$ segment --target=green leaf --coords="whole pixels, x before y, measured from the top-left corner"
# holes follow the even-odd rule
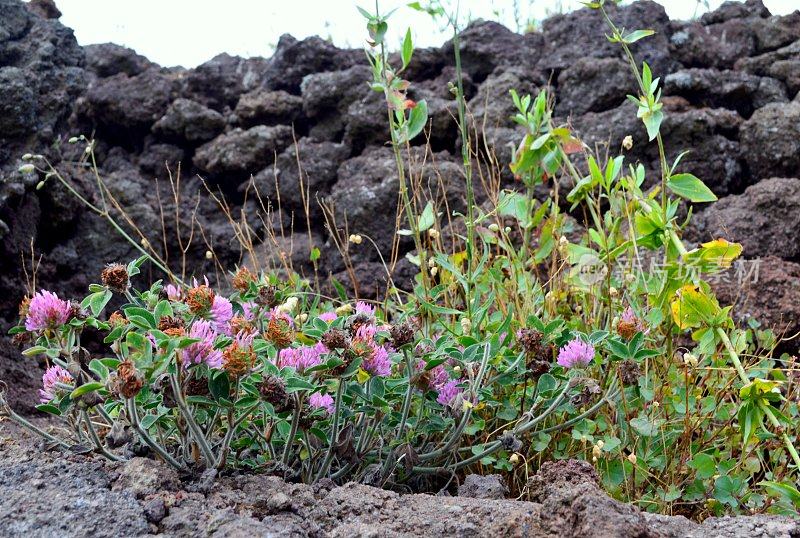
[[[426,100],[420,100],[411,111],[409,117],[406,136],[403,142],[407,142],[412,140],[419,134],[421,133],[427,122],[428,116],[428,110]]]
[[[104,308],[113,295],[111,291],[107,289],[91,294],[84,299],[81,304],[82,308],[89,308],[93,316],[97,317]]]
[[[435,214],[432,203],[428,201],[422,213],[419,217],[418,222],[418,231],[422,232],[427,230],[433,226],[435,222]]]
[[[695,455],[693,459],[688,462],[688,466],[696,470],[698,478],[705,479],[711,478],[715,473],[716,475],[717,468],[715,460],[710,454],[700,453]]]
[[[800,507],[800,492],[794,487],[789,484],[771,481],[762,481],[757,484],[764,487],[771,495],[785,499],[791,502],[796,507]]]
[[[41,346],[33,346],[22,351],[22,355],[29,357],[35,356],[37,355],[46,353],[48,350],[48,348]]]
[[[321,256],[321,252],[319,248],[315,246],[312,249],[309,257],[311,262],[317,261],[320,257]]]
[[[637,30],[630,33],[626,35],[622,38],[626,44],[630,44],[634,43],[639,40],[644,38],[655,34],[655,31],[651,29],[647,29],[645,30]]]
[[[700,179],[693,175],[688,173],[682,173],[671,176],[668,180],[667,184],[670,190],[677,195],[696,203],[701,202],[712,202],[717,200],[716,196]]]
[[[227,373],[223,371],[221,371],[212,376],[209,380],[208,386],[213,397],[218,400],[230,397],[230,384]]]
[[[61,416],[61,412],[58,407],[50,404],[41,404],[36,406],[36,409],[42,412],[50,414],[57,416]]]
[[[647,107],[640,106],[639,110],[637,114],[643,122],[647,130],[649,141],[654,140],[658,135],[661,123],[663,119],[663,114],[660,109],[651,109]]]
[[[407,67],[411,59],[413,52],[413,45],[411,33],[410,28],[408,28],[402,45],[401,58],[402,56],[402,66],[404,70]]]
[[[70,396],[73,400],[84,394],[104,388],[104,384],[97,382],[89,382],[73,390]]]

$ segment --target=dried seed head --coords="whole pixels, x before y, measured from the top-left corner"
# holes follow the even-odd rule
[[[261,288],[260,287],[258,295],[256,299],[256,303],[260,305],[271,309],[278,304],[277,297],[277,287],[273,285],[269,285]]]
[[[538,355],[542,346],[543,334],[535,329],[523,328],[517,331],[516,336],[519,347],[527,354],[534,355]]]
[[[204,378],[192,377],[184,381],[183,385],[186,392],[187,396],[206,396],[210,395],[210,390],[208,386],[208,381]]]
[[[184,329],[185,325],[184,321],[180,317],[174,316],[162,316],[158,323],[158,329],[162,331],[162,332],[166,332],[171,329]]]
[[[106,266],[101,273],[101,280],[104,285],[113,291],[120,293],[125,293],[130,286],[129,277],[127,269],[123,264],[113,263]]]
[[[252,348],[240,346],[236,341],[223,351],[223,368],[227,373],[233,377],[239,377],[249,372],[255,364],[256,356]]]
[[[207,285],[202,284],[189,289],[187,293],[186,303],[189,307],[192,314],[198,315],[207,314],[213,305],[215,294]]]
[[[629,386],[637,384],[641,373],[639,364],[633,360],[629,359],[621,362],[619,365],[619,372],[621,380],[624,385]]]
[[[340,329],[332,328],[324,333],[321,338],[321,343],[330,350],[343,349],[348,349],[350,346],[350,339],[347,333]]]
[[[110,316],[108,320],[109,325],[113,328],[116,328],[127,324],[127,320],[123,314],[119,311],[114,311]]]
[[[130,398],[134,398],[140,391],[144,384],[144,378],[142,374],[136,370],[134,363],[128,359],[119,364],[115,373],[109,378],[109,391],[117,397]]]
[[[390,333],[392,344],[395,349],[399,349],[413,342],[416,328],[415,328],[414,324],[408,321],[407,321],[391,326]]]
[[[253,322],[248,320],[242,316],[234,316],[229,323],[232,335],[236,335],[242,333],[251,334],[258,331],[257,330]]]
[[[625,150],[631,150],[633,146],[633,140],[631,135],[626,135],[623,140],[622,145]]]
[[[584,378],[582,381],[583,386],[580,392],[572,397],[571,401],[574,405],[579,406],[587,405],[593,401],[595,396],[601,393],[601,389],[598,383],[594,380],[590,378]]]
[[[291,345],[294,336],[294,332],[288,320],[277,314],[271,316],[264,334],[264,339],[274,344],[277,349],[283,349]]]
[[[27,316],[29,312],[31,299],[28,295],[25,295],[19,305],[18,310],[20,319],[24,320]]]
[[[258,389],[262,399],[266,402],[270,403],[274,408],[275,412],[280,413],[291,409],[291,400],[288,393],[286,392],[285,383],[283,379],[277,376],[269,375],[259,384]]]
[[[620,320],[617,325],[617,332],[620,336],[626,340],[632,339],[636,334],[638,332],[636,323],[632,322],[633,321]]]
[[[245,267],[240,267],[235,274],[232,280],[232,287],[241,293],[247,292],[251,283],[255,282],[255,275]]]

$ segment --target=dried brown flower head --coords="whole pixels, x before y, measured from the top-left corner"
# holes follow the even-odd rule
[[[249,372],[254,366],[256,359],[255,353],[252,348],[240,346],[238,343],[234,342],[223,352],[223,368],[227,373],[233,377],[239,377]]]
[[[208,386],[208,381],[204,378],[199,378],[194,376],[184,381],[183,386],[187,396],[206,396],[210,395],[210,390]]]
[[[267,308],[272,308],[278,305],[277,292],[277,287],[273,285],[269,285],[259,289],[259,293],[256,299],[255,298],[256,303]]]
[[[638,331],[637,323],[630,321],[624,320],[620,320],[617,325],[616,331],[623,339],[628,340],[632,339]]]
[[[158,329],[165,332],[171,329],[183,329],[185,326],[183,319],[177,316],[162,316],[159,320],[158,325]]]
[[[127,320],[125,316],[119,311],[115,311],[109,316],[108,322],[111,326],[113,328],[119,327],[127,324]]]
[[[189,307],[191,313],[196,315],[205,314],[209,312],[213,304],[215,295],[213,290],[206,285],[202,284],[189,289],[187,293],[186,303]]]
[[[172,327],[163,331],[165,334],[171,337],[175,337],[184,336],[186,333],[185,329],[181,327]]]
[[[236,335],[242,333],[251,334],[256,332],[256,328],[253,322],[248,320],[242,316],[234,316],[229,323],[232,335]]]
[[[123,264],[113,263],[106,266],[101,273],[101,280],[104,285],[113,291],[120,293],[125,293],[130,285],[128,272],[126,267]]]
[[[390,335],[393,346],[398,349],[413,342],[416,329],[415,325],[407,320],[403,322],[392,326],[390,330]]]
[[[254,274],[245,267],[240,267],[235,274],[232,280],[232,287],[241,293],[247,292],[251,283],[255,282],[256,279]]]
[[[619,365],[619,372],[622,383],[627,386],[638,384],[638,380],[641,374],[641,370],[639,364],[633,360],[630,359],[622,361]]]
[[[31,299],[27,294],[22,300],[19,305],[19,318],[23,320],[27,317],[29,310]]]
[[[110,377],[109,386],[110,393],[127,398],[134,398],[140,391],[144,384],[144,378],[142,374],[136,370],[134,363],[128,359],[119,364],[114,375]]]
[[[279,350],[290,346],[294,338],[294,332],[290,322],[286,319],[279,315],[272,315],[269,321],[266,329],[264,333],[264,339],[272,343]]]
[[[285,383],[283,379],[277,376],[269,375],[259,384],[258,389],[263,400],[273,405],[275,412],[280,413],[290,409],[292,401],[289,395],[286,391]]]
[[[330,350],[342,349],[346,349],[350,347],[350,339],[346,332],[340,329],[333,328],[330,329],[322,335],[321,340],[322,344]]]

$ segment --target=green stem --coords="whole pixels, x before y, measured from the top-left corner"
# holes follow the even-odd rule
[[[175,375],[171,373],[169,376],[176,403],[188,426],[193,438],[198,445],[206,461],[206,465],[210,467],[216,463],[217,459],[214,455],[213,451],[208,443],[202,430],[194,419],[188,406],[183,397],[179,384]]]

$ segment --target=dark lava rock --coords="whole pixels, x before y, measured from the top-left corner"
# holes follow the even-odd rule
[[[225,120],[221,114],[199,103],[183,98],[178,98],[170,105],[165,114],[153,125],[152,132],[166,140],[180,143],[186,145],[204,143],[214,138],[224,130]]]
[[[800,39],[791,44],[777,50],[756,56],[742,59],[736,62],[735,68],[753,74],[772,77],[784,83],[789,91],[789,95],[796,95],[800,90]]]
[[[256,57],[246,59],[224,53],[218,55],[185,74],[183,92],[184,96],[199,102],[215,110],[222,112],[235,106],[242,93],[257,88],[264,81],[264,74],[267,64],[267,60]]]
[[[543,41],[541,35],[537,34],[520,35],[495,22],[479,20],[469,24],[459,35],[460,52],[462,68],[471,75],[474,80],[480,82],[499,66],[525,65],[542,52]],[[451,58],[453,54],[453,43],[451,39],[443,45],[441,51],[447,58]]]
[[[297,121],[302,115],[303,109],[303,100],[298,96],[292,95],[284,91],[271,91],[260,89],[242,95],[239,100],[234,111],[239,124],[245,127],[249,127],[259,124],[269,125],[280,124],[290,125]]]
[[[113,76],[122,73],[131,77],[138,75],[155,65],[146,58],[138,54],[132,49],[111,43],[89,45],[84,48],[86,55],[86,67],[98,76],[103,78]]]
[[[268,127],[259,125],[246,130],[238,128],[233,130],[218,137],[197,149],[193,160],[195,165],[201,170],[213,176],[231,179],[235,177],[241,178],[249,174],[255,173],[269,163],[274,161],[276,152],[280,152],[291,143],[292,132],[290,127],[281,125]]]
[[[624,100],[626,95],[634,92],[636,85],[630,66],[621,60],[614,58],[602,58],[598,59],[581,59],[560,73],[558,77],[559,97],[557,108],[558,114],[563,115],[573,114],[578,115],[588,112],[598,112],[619,106]]]
[[[85,116],[98,127],[101,135],[113,140],[117,140],[131,144],[142,134],[148,132],[153,124],[164,115],[169,105],[173,91],[173,82],[169,77],[151,69],[133,77],[120,73],[104,79],[97,80],[87,91]]]
[[[680,96],[688,100],[692,105],[700,107],[725,108],[735,110],[745,117],[752,116],[753,110],[770,103],[780,103],[788,101],[785,88],[776,78],[760,77],[730,70],[721,71],[714,69],[700,69],[692,68],[671,73],[664,78],[664,95]]]
[[[270,60],[269,64],[264,73],[264,86],[273,90],[284,90],[293,94],[299,94],[301,82],[305,76],[315,73],[345,69],[357,63],[365,64],[366,60],[362,52],[354,50],[343,50],[316,36],[299,41],[286,33],[280,38],[274,54]]]
[[[756,179],[779,176],[796,176],[800,168],[800,102],[795,101],[787,104],[781,103],[769,104],[755,111],[750,119],[741,126],[741,140],[742,152],[746,160],[751,175]]]
[[[796,238],[796,232],[800,223],[800,179],[792,178],[773,178],[764,180],[747,188],[742,194],[725,197],[695,216],[689,238],[695,241],[706,241],[722,237],[742,244],[744,248],[743,255],[748,258],[756,258],[774,255],[784,259],[796,261],[800,260],[800,245]]]
[[[538,68],[545,71],[553,70],[557,74],[581,59],[614,57],[623,59],[623,52],[619,44],[607,42],[606,36],[610,30],[599,11],[585,8],[570,13],[554,16],[543,21],[542,30],[545,47],[537,63]],[[669,72],[675,67],[675,61],[670,57],[668,45],[671,31],[669,18],[661,5],[649,0],[643,0],[621,7],[607,4],[606,9],[610,17],[618,28],[624,28],[628,31],[647,28],[655,30],[656,34],[633,44],[631,48],[638,62],[647,61],[656,77]]]
[[[270,200],[275,208],[278,204],[277,192],[280,191],[280,208],[304,217],[307,204],[310,218],[316,222],[322,222],[324,218],[319,202],[329,195],[331,187],[336,181],[339,166],[350,156],[350,148],[345,145],[331,142],[318,142],[309,138],[302,138],[279,155],[275,165],[266,168],[253,178],[261,196]]]
[[[735,318],[743,327],[747,327],[750,320],[757,320],[763,328],[771,328],[778,337],[790,337],[800,332],[800,264],[784,260],[772,255],[754,260],[738,260],[731,270],[712,278],[712,285],[722,306],[734,305],[732,312]],[[800,347],[794,339],[779,347],[795,351]]]

